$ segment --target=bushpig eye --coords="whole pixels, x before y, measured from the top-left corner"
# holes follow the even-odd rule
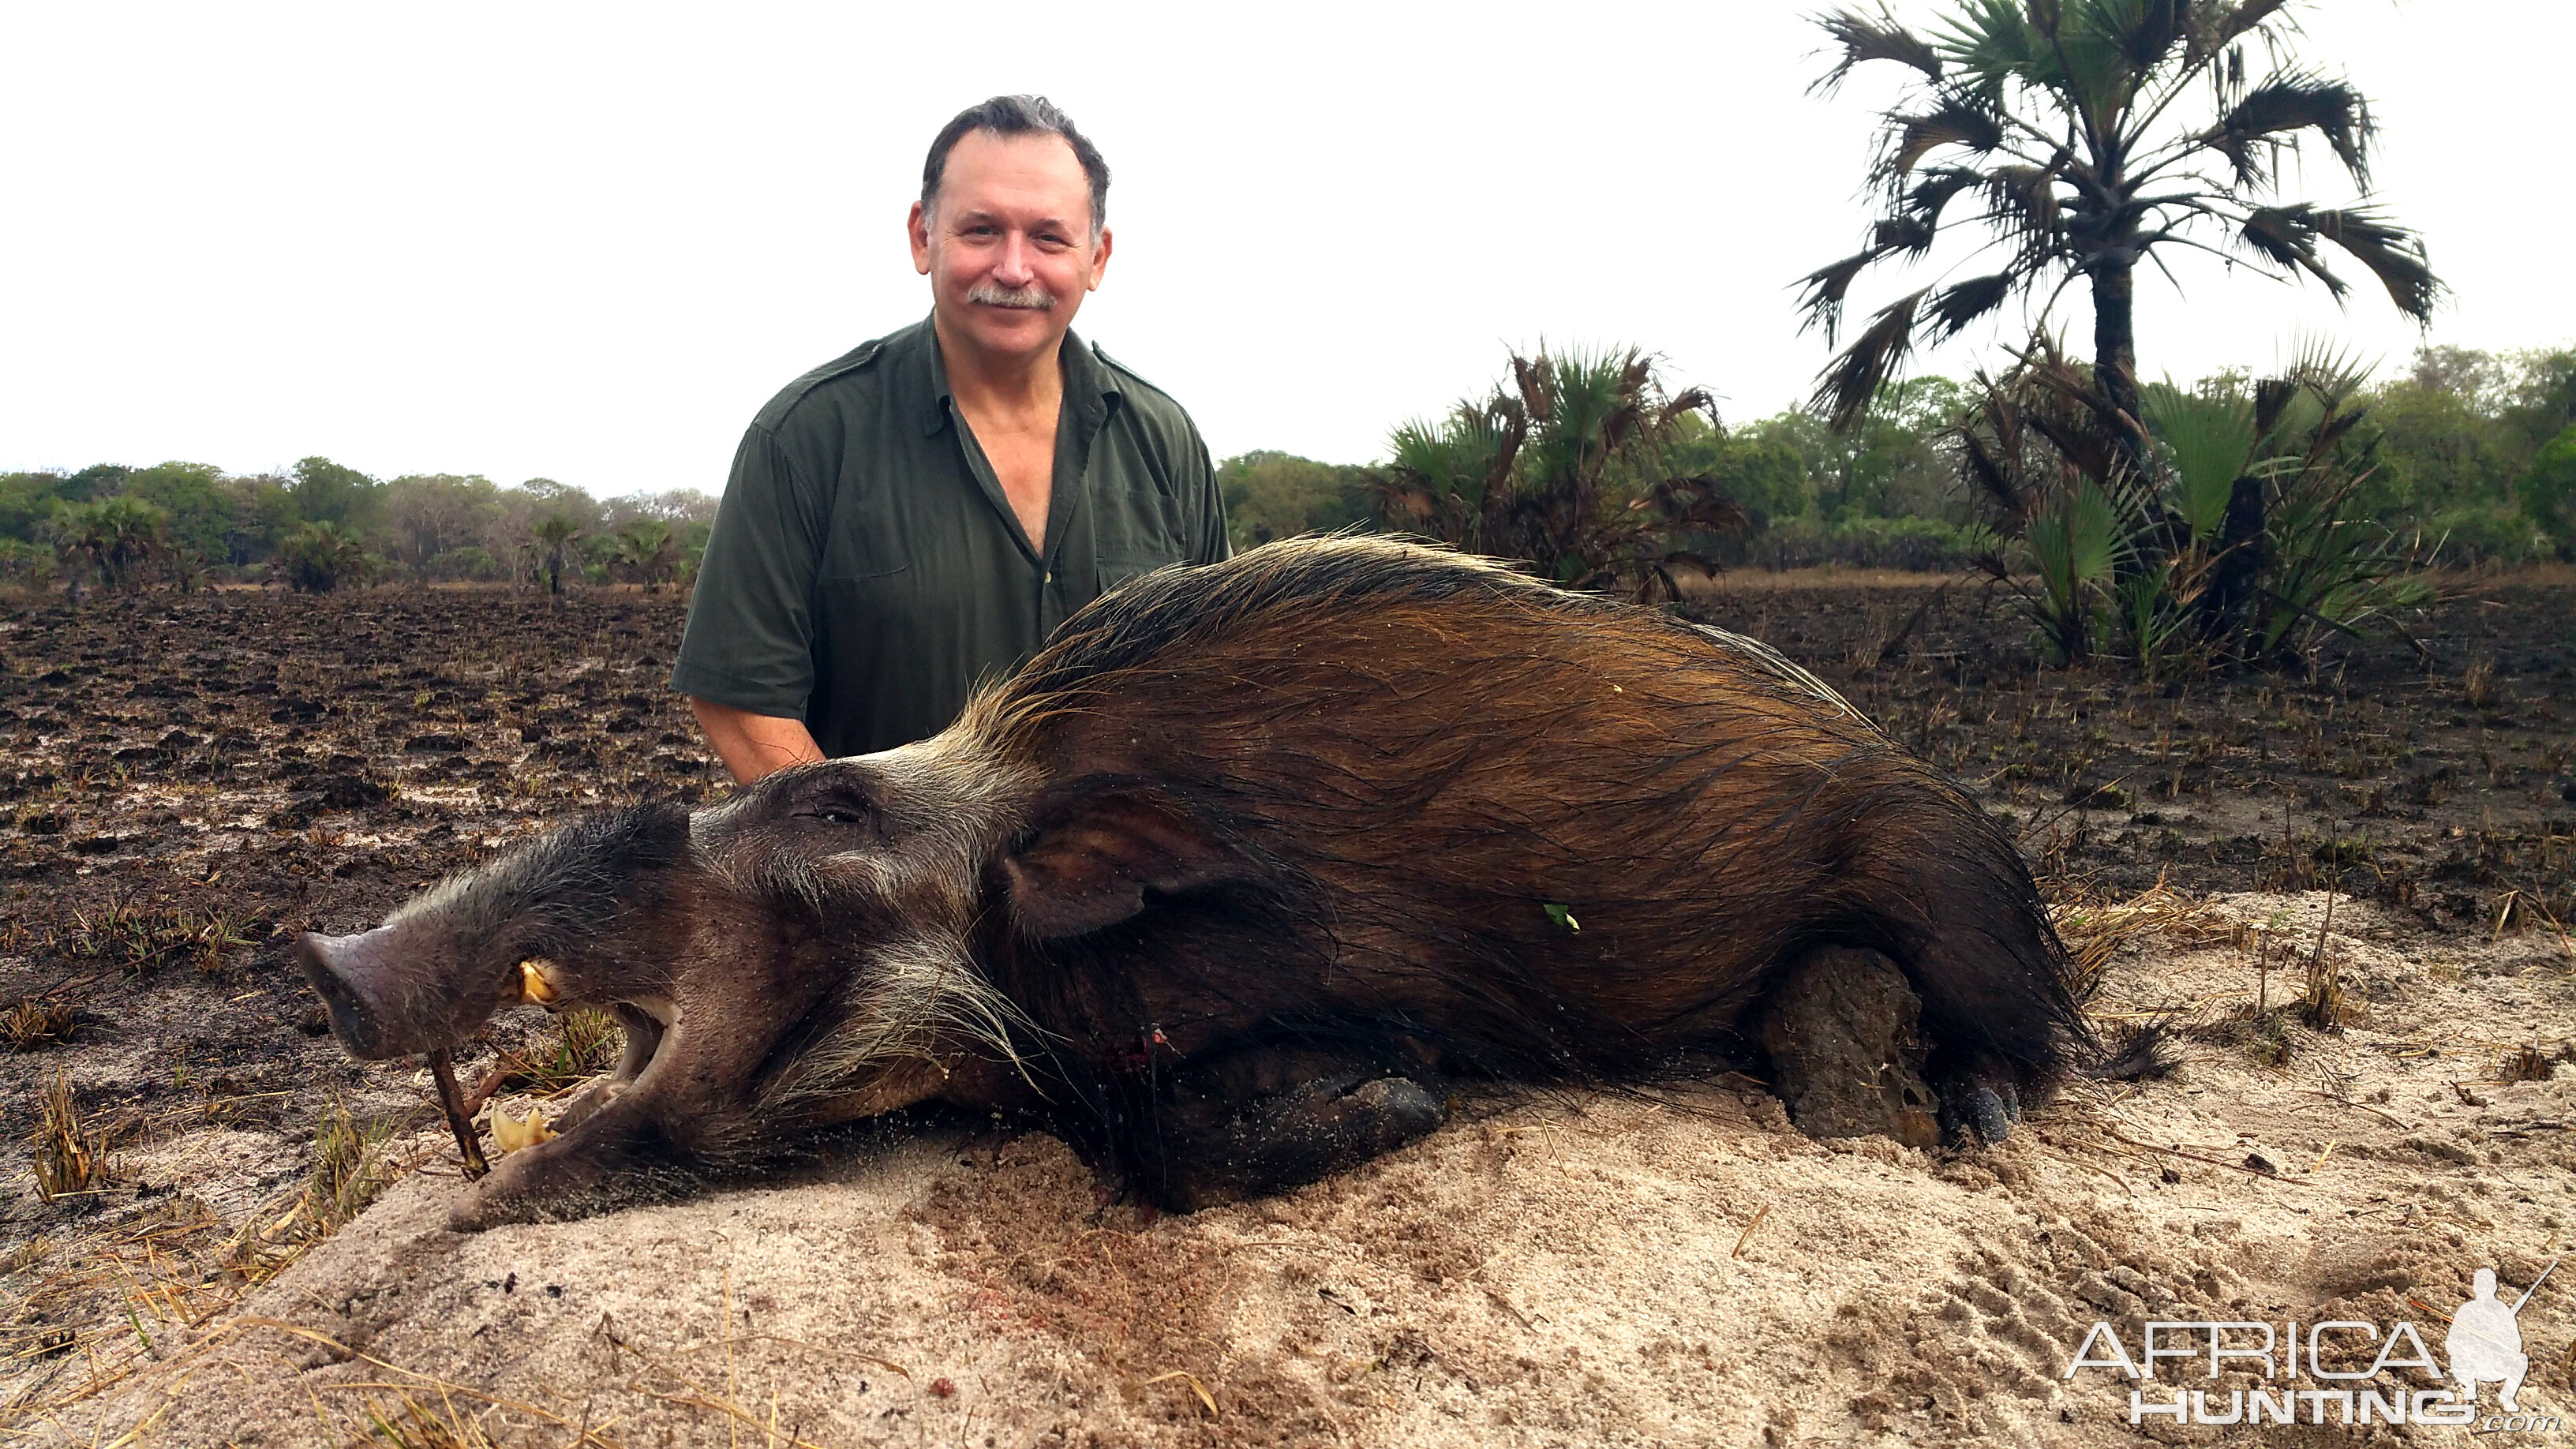
[[[828,806],[815,810],[801,813],[807,817],[817,819],[833,825],[846,826],[864,825],[869,822],[863,813],[837,806]]]

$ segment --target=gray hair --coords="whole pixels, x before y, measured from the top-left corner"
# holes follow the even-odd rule
[[[1105,226],[1105,211],[1110,172],[1099,151],[1075,126],[1071,119],[1044,97],[1032,95],[999,95],[962,111],[943,128],[932,143],[924,168],[920,201],[925,217],[934,211],[949,154],[966,134],[984,130],[1000,136],[1053,135],[1063,138],[1072,149],[1088,180],[1092,237],[1096,241]]]

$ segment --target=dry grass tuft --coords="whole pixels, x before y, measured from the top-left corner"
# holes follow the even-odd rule
[[[40,1122],[30,1146],[38,1195],[49,1205],[73,1196],[89,1196],[104,1184],[109,1174],[106,1134],[83,1123],[67,1075],[59,1075],[43,1090],[40,1100]]]
[[[315,1138],[313,1162],[301,1207],[306,1234],[318,1241],[360,1214],[396,1177],[383,1149],[388,1134],[382,1123],[359,1123],[336,1098],[327,1110]]]
[[[2240,923],[2219,916],[2161,882],[2135,896],[2116,901],[2073,899],[2052,906],[2051,919],[2071,955],[2078,998],[2089,997],[2107,966],[2123,946],[2142,936],[2161,936],[2187,947],[2246,944],[2246,928]]]
[[[2299,1006],[2301,1019],[2314,1030],[2338,1032],[2348,1017],[2345,995],[2340,976],[2340,961],[2328,954],[2327,947],[2340,894],[2329,892],[2326,906],[2307,965],[2305,988]]]
[[[0,1015],[0,1040],[10,1052],[28,1052],[73,1041],[80,1024],[78,1010],[69,1005],[26,996]]]
[[[112,966],[128,978],[149,975],[168,965],[186,961],[200,976],[220,976],[228,952],[249,943],[242,924],[226,913],[199,915],[193,911],[152,909],[119,902],[95,914],[75,913],[72,926],[58,944],[74,960]]]
[[[2496,1074],[2496,1080],[2506,1084],[2530,1081],[2548,1080],[2554,1075],[2556,1062],[2536,1046],[2526,1044],[2507,1056]]]
[[[2473,709],[2485,710],[2497,701],[2494,664],[2491,659],[2480,657],[2471,661],[2465,668],[2462,681],[2463,698]]]

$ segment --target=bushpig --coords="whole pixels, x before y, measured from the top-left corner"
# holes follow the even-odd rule
[[[1791,1049],[1760,1012],[1804,971],[1807,995],[1853,1000],[1857,973],[1880,972],[1920,1029],[1846,1051],[1864,1072],[1888,1051],[1908,1051],[1957,1141],[2001,1136],[2021,1094],[2103,1061],[2070,995],[2068,962],[2015,845],[1949,778],[1901,748],[1826,686],[1750,639],[1544,585],[1487,560],[1395,541],[1338,535],[1277,543],[1218,565],[1144,575],[1075,614],[1033,661],[977,695],[949,730],[903,748],[787,769],[702,809],[653,804],[577,821],[434,889],[363,935],[303,938],[296,949],[343,1045],[362,1059],[447,1048],[517,1001],[612,1006],[629,1031],[624,1062],[565,1113],[558,1137],[507,1157],[454,1211],[458,1226],[576,1215],[653,1195],[809,1140],[820,1128],[926,1101],[1047,1113],[1162,1205],[1183,1210],[1312,1181],[1433,1131],[1462,1083],[1640,1082]]]

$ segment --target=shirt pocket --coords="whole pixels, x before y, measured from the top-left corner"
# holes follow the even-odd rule
[[[1132,548],[1111,548],[1103,546],[1097,554],[1098,592],[1105,593],[1137,577],[1154,570],[1184,560],[1167,552],[1157,552]]]

